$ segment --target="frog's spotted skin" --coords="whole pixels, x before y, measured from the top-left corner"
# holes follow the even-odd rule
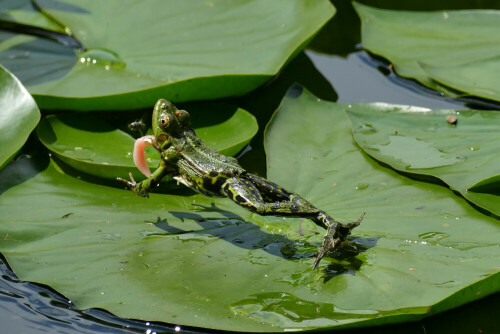
[[[341,243],[345,241],[351,230],[360,224],[364,214],[355,222],[348,224],[342,224],[336,221],[325,212],[316,208],[310,203],[298,195],[288,191],[267,179],[247,173],[238,163],[236,159],[222,155],[215,150],[207,146],[197,137],[190,124],[189,113],[183,110],[178,110],[171,102],[161,99],[156,103],[153,113],[153,128],[154,136],[147,136],[139,139],[134,150],[134,159],[137,166],[148,178],[136,184],[130,173],[131,181],[118,178],[119,180],[128,184],[136,195],[145,196],[157,186],[162,178],[168,175],[192,189],[207,196],[225,196],[246,209],[261,215],[270,215],[308,218],[318,225],[327,229],[327,233],[314,263],[314,269],[328,251],[336,249]],[[155,172],[151,174],[149,170],[145,168],[144,154],[135,150],[143,150],[146,145],[152,145],[161,153],[161,163]]]

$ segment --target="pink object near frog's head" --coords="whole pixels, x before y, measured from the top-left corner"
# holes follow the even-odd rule
[[[133,159],[136,166],[145,176],[149,178],[152,174],[147,164],[145,156],[145,147],[152,145],[155,139],[155,137],[151,135],[147,135],[137,139],[134,144]]]

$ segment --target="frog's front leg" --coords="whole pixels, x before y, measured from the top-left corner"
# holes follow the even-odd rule
[[[148,178],[138,183],[134,180],[132,173],[129,173],[130,181],[117,177],[118,180],[127,184],[136,195],[140,196],[147,197],[149,193],[157,187],[162,178],[168,174],[165,164],[162,162],[156,171],[152,174],[147,164],[145,157],[145,147],[153,145],[161,154],[161,150],[154,135],[149,135],[136,139],[134,146],[133,159],[136,167]]]
[[[117,180],[123,182],[129,186],[130,188],[136,195],[144,197],[148,197],[149,193],[156,188],[159,184],[162,178],[169,174],[169,172],[166,167],[162,162],[160,165],[150,177],[138,183],[134,179],[132,173],[129,173],[130,181],[124,179],[117,176]]]

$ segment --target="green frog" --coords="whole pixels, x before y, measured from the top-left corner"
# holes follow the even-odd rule
[[[344,224],[336,221],[325,212],[316,208],[309,202],[297,194],[283,188],[273,182],[262,177],[251,174],[240,166],[235,158],[224,156],[214,149],[205,145],[201,139],[195,134],[190,122],[190,116],[187,111],[178,109],[170,102],[164,99],[159,99],[154,108],[152,122],[154,136],[147,136],[137,139],[134,149],[134,160],[136,165],[147,178],[137,183],[130,172],[130,181],[120,178],[116,179],[127,184],[137,196],[146,196],[157,187],[163,177],[169,176],[190,188],[206,196],[221,196],[229,198],[237,204],[251,211],[261,215],[268,215],[307,218],[327,230],[326,235],[316,257],[313,268],[315,269],[327,252],[336,249],[362,221],[364,214],[355,222]],[[144,146],[153,145],[162,157],[159,166],[152,174],[147,166],[144,156]]]

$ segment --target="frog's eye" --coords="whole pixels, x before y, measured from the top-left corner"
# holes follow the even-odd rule
[[[166,115],[161,115],[159,121],[159,126],[163,128],[164,128],[168,125],[169,121],[168,116]]]

